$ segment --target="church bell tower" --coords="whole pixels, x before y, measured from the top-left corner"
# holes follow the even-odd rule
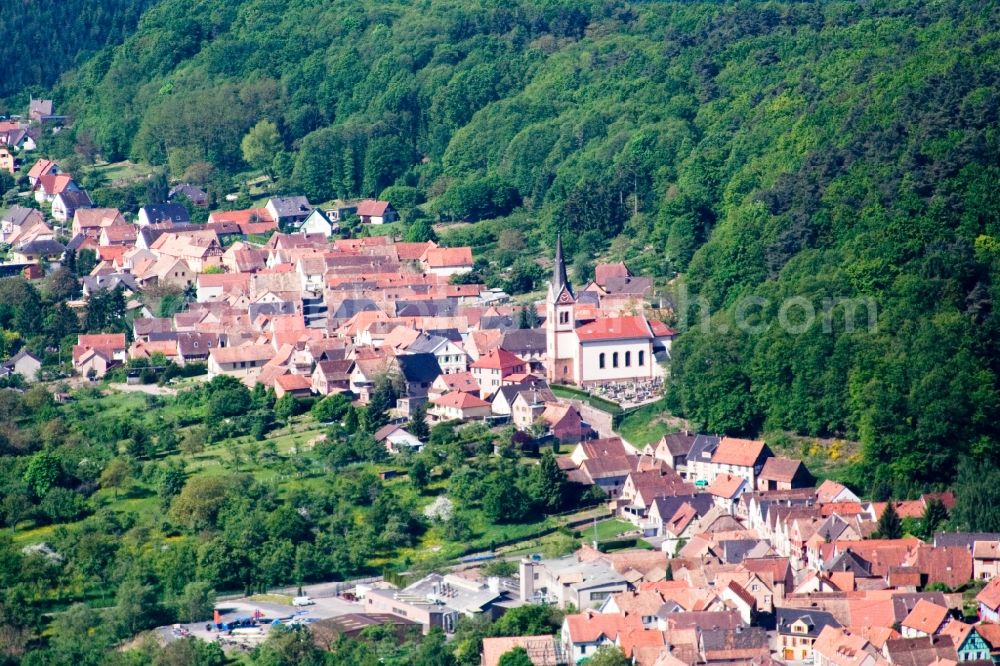
[[[547,290],[546,304],[547,380],[551,382],[577,384],[576,371],[577,342],[574,330],[575,326],[574,307],[576,300],[567,278],[560,233],[557,237],[553,273]]]

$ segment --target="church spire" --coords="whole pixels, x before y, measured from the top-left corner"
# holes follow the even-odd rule
[[[561,232],[557,232],[557,237],[553,270],[552,285],[553,293],[557,295],[564,287],[573,296],[572,288],[569,282],[567,276],[561,241]]]

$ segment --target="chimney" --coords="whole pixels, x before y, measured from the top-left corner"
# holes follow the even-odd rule
[[[500,594],[500,578],[496,576],[490,576],[487,580],[489,590],[495,594]]]
[[[535,593],[534,586],[534,573],[535,566],[534,562],[527,558],[523,558],[520,563],[520,572],[519,591],[522,602],[530,603],[533,598]]]

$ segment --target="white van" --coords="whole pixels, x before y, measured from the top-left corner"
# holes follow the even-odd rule
[[[298,596],[293,599],[293,606],[299,607],[313,605],[316,603],[308,596]]]

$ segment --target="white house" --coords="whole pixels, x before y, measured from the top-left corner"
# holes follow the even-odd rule
[[[332,235],[335,231],[339,230],[339,224],[331,221],[329,216],[322,210],[317,208],[312,211],[299,228],[299,231],[305,234],[322,234],[328,237]]]

